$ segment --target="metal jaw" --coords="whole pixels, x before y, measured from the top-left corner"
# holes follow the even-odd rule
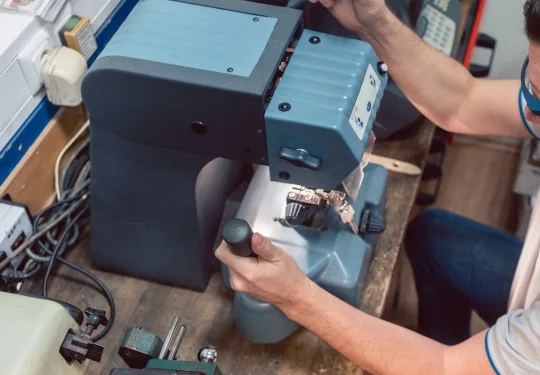
[[[300,204],[305,208],[312,209],[313,220],[310,226],[320,230],[324,225],[324,217],[329,207],[334,207],[336,208],[343,223],[348,225],[353,232],[357,234],[359,230],[358,225],[355,221],[355,212],[353,207],[347,201],[347,194],[341,191],[333,190],[328,192],[321,189],[311,189],[297,185],[293,185],[290,190],[287,197],[287,204],[295,203]],[[290,223],[291,219],[286,219],[285,222]]]
[[[356,200],[363,180],[364,174],[363,170],[367,166],[375,141],[375,134],[371,132],[364,150],[363,158],[358,166],[342,183],[345,192],[335,190],[327,191],[320,189],[312,189],[297,185],[292,185],[287,197],[287,204],[297,204],[297,206],[288,211],[289,215],[286,214],[286,219],[281,221],[292,226],[297,226],[299,222],[308,221],[303,218],[312,218],[309,222],[309,227],[319,230],[324,227],[324,220],[329,206],[335,207],[342,222],[348,226],[356,235],[360,231],[359,226],[355,219],[355,211],[352,205],[347,202],[347,197],[352,201]],[[288,216],[293,214],[298,215],[292,219]]]

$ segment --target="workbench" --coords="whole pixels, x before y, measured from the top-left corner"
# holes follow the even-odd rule
[[[188,329],[179,353],[181,359],[195,359],[199,348],[210,343],[218,349],[218,363],[224,374],[243,374],[363,374],[361,370],[313,334],[302,328],[287,340],[276,345],[256,345],[243,338],[234,327],[233,292],[224,287],[219,273],[214,274],[205,292],[196,292],[119,275],[100,272],[93,267],[88,256],[89,237],[87,232],[79,245],[70,252],[68,258],[95,273],[110,289],[115,299],[117,312],[113,328],[100,344],[105,346],[104,355],[100,364],[92,362],[87,375],[106,374],[114,367],[126,367],[116,352],[127,328],[138,326],[164,337],[174,315],[179,315]],[[378,239],[359,309],[374,316],[381,317],[388,296],[402,241],[421,177],[390,173],[385,215],[387,222],[387,229]],[[64,267],[57,267],[58,271],[51,280],[49,296],[67,301],[83,309],[89,306],[103,309],[107,307],[105,299],[79,275]],[[403,140],[376,143],[373,153],[409,162],[422,167],[427,158],[435,127],[429,121],[424,120],[417,125],[416,134]],[[40,293],[40,283],[27,282],[24,291]]]
[[[163,337],[176,314],[188,328],[179,353],[179,359],[196,360],[197,351],[204,345],[214,345],[218,351],[218,363],[224,374],[258,375],[315,374],[365,374],[363,371],[309,331],[302,329],[283,342],[272,345],[256,345],[243,338],[234,327],[233,292],[224,287],[219,273],[214,274],[205,292],[196,292],[119,275],[100,272],[93,267],[88,257],[89,237],[87,232],[80,244],[70,252],[68,258],[93,272],[109,287],[115,298],[116,306],[116,316],[112,331],[99,343],[105,347],[101,363],[91,363],[87,375],[108,374],[113,367],[127,367],[116,353],[127,328],[139,326],[148,331],[154,332]],[[373,316],[382,317],[388,301],[392,299],[392,284],[397,267],[402,242],[421,180],[421,176],[409,176],[390,172],[385,213],[388,228],[379,236],[360,303],[357,308]],[[415,125],[413,135],[402,140],[377,142],[373,153],[412,163],[423,168],[427,160],[436,127],[428,120],[423,119]],[[51,281],[49,295],[69,302],[83,309],[89,306],[96,308],[106,308],[106,302],[94,287],[76,273],[60,266]],[[40,283],[27,282],[24,289],[28,292],[40,293]],[[468,1],[464,1],[464,15],[468,12]]]

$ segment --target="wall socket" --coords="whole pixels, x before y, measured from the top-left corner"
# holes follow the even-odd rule
[[[53,43],[50,39],[49,35],[45,30],[40,30],[21,52],[18,57],[18,61],[19,63],[29,89],[32,95],[36,95],[43,85],[43,81],[41,75],[42,58],[47,52],[49,50],[53,48]]]

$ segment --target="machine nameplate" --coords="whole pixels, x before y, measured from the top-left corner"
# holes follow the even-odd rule
[[[349,118],[349,123],[361,141],[363,138],[371,115],[373,111],[374,104],[377,97],[377,94],[381,86],[381,81],[375,70],[371,64],[369,64],[365,74],[364,79],[351,114]]]

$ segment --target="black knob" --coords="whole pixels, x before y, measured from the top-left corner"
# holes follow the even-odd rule
[[[286,207],[286,212],[285,219],[287,223],[291,226],[298,226],[304,223],[309,217],[311,213],[310,208],[300,203],[288,203]]]
[[[386,229],[386,225],[385,220],[383,217],[376,214],[367,209],[365,209],[362,214],[359,231],[363,234],[377,234],[381,233]]]
[[[90,335],[94,329],[95,329],[100,325],[108,325],[108,320],[106,317],[106,312],[102,310],[99,310],[91,308],[86,308],[85,313],[87,316],[87,320],[86,325],[87,325],[85,333],[86,334]]]
[[[244,257],[253,256],[257,255],[251,250],[251,240],[253,232],[249,224],[244,219],[232,219],[225,224],[222,231],[223,238],[230,247],[233,254]]]

